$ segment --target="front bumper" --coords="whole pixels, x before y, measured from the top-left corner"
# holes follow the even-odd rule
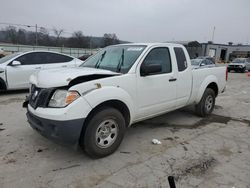
[[[27,114],[28,121],[32,128],[36,130],[42,135],[58,143],[75,147],[79,146],[78,145],[81,133],[85,118],[81,119],[68,120],[66,121],[51,120],[39,117],[33,114],[28,110]]]

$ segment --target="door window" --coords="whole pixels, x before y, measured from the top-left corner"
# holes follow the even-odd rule
[[[185,54],[182,48],[178,47],[175,47],[174,49],[176,57],[178,67],[178,71],[180,72],[185,70],[187,67],[187,62]]]
[[[31,65],[42,64],[43,62],[43,58],[42,54],[38,52],[33,52],[35,53],[31,53],[25,54],[21,56],[14,60],[21,62],[20,63],[23,65]]]
[[[172,71],[171,60],[170,56],[169,49],[165,47],[158,47],[153,49],[149,52],[144,60],[143,65],[158,64],[159,64],[163,67],[162,68],[161,72],[155,74],[171,73],[170,72]]]

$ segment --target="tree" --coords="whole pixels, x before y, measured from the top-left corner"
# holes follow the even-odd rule
[[[90,37],[85,37],[82,32],[83,31],[76,31],[76,33],[75,31],[71,37],[70,37],[68,41],[68,45],[71,47],[84,48],[89,47],[89,45]]]
[[[51,46],[51,39],[49,35],[49,33],[47,29],[43,27],[40,27],[38,34],[38,44],[42,45],[46,45]]]
[[[17,38],[18,44],[26,44],[27,43],[26,38],[26,30],[22,29],[19,29],[17,33]]]
[[[17,39],[17,32],[16,27],[12,26],[10,26],[6,28],[6,32],[7,36],[11,43],[16,44],[17,44],[18,40]]]
[[[64,30],[62,29],[58,29],[54,28],[53,30],[55,35],[56,35],[56,39],[55,44],[56,46],[60,45],[60,37]]]
[[[49,46],[62,46],[76,48],[98,48],[110,45],[117,44],[120,42],[116,34],[108,33],[106,33],[102,36],[104,37],[85,36],[82,31],[77,31],[73,33],[71,37],[63,37],[62,35],[64,31],[62,30],[64,29],[53,29],[52,34],[51,36],[50,33],[46,28],[42,27],[38,27],[38,29],[37,33],[32,30],[28,30],[20,28],[17,28],[13,26],[10,26],[3,29],[0,29],[0,42],[4,42],[16,44],[35,45],[36,43],[36,37],[37,39],[38,45]]]
[[[119,40],[115,33],[111,34],[105,33],[103,37],[103,45],[106,46],[117,44],[119,44]]]

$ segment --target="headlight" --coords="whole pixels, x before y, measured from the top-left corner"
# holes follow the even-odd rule
[[[1,68],[0,69],[0,73],[4,73],[5,70]]]
[[[60,108],[65,107],[74,101],[81,96],[79,94],[77,91],[58,90],[56,90],[51,98],[48,106],[51,107],[55,107]]]

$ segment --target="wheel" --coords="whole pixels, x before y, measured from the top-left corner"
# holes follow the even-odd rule
[[[204,117],[212,113],[213,109],[214,109],[215,101],[215,94],[214,90],[213,90],[209,88],[207,88],[204,93],[200,101],[196,106],[196,112],[199,116]]]
[[[240,72],[245,73],[246,68],[244,68],[240,70],[242,71]]]
[[[84,149],[87,154],[88,155],[93,158],[99,158],[104,157],[113,153],[119,146],[124,136],[126,128],[125,120],[122,114],[117,110],[113,108],[108,107],[100,109],[95,115],[94,114],[87,124],[87,127],[84,133],[83,139],[80,140],[80,144]]]

